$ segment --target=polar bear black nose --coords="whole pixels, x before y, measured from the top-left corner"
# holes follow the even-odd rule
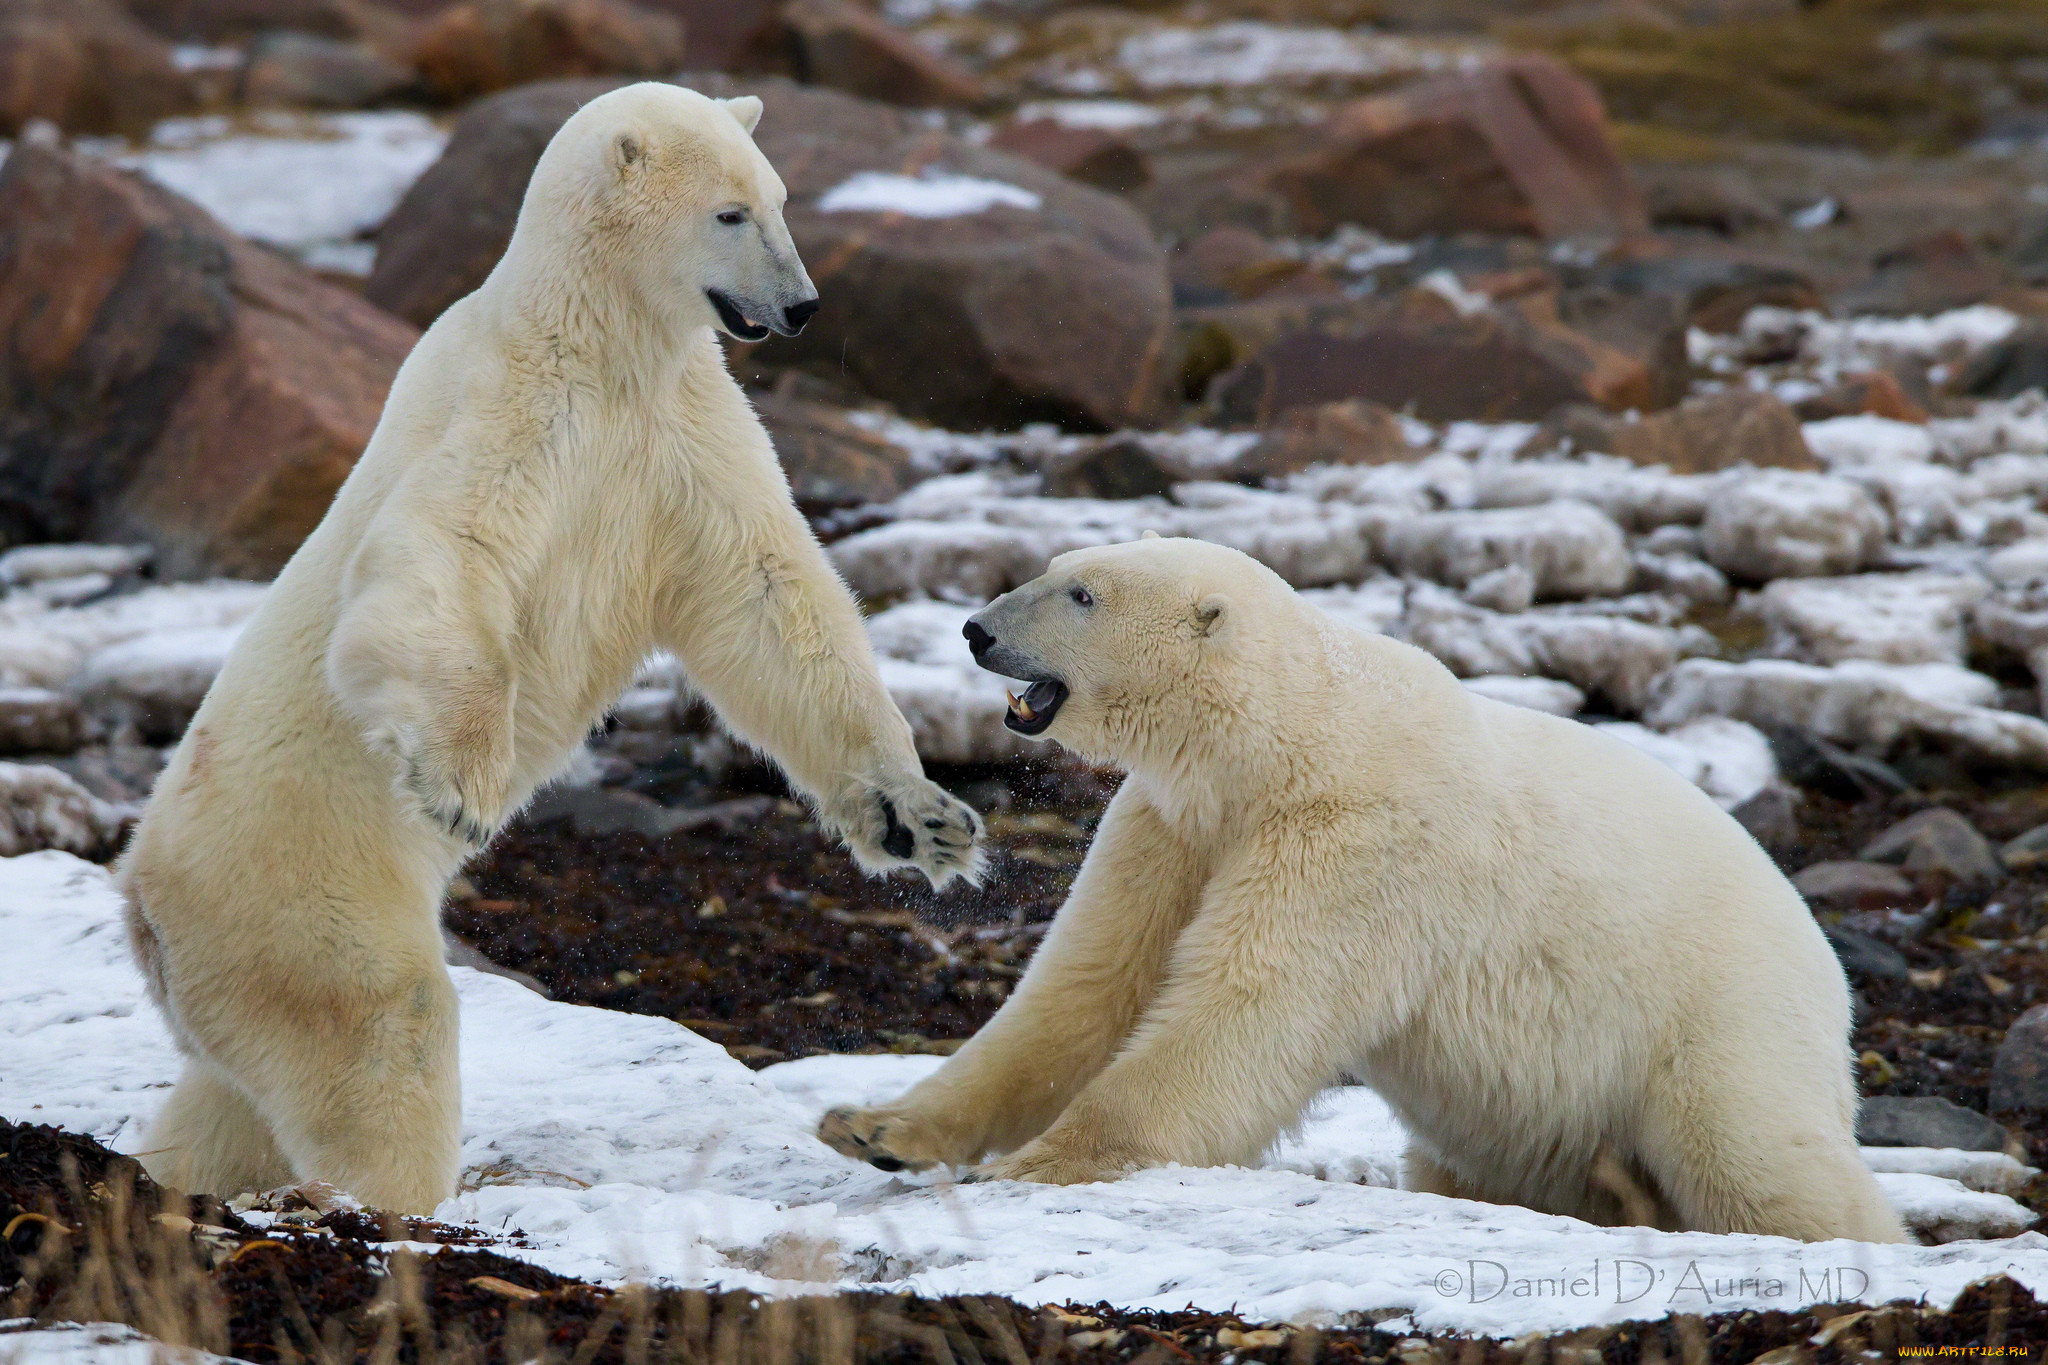
[[[973,620],[968,620],[963,627],[963,635],[967,641],[971,652],[977,659],[995,643],[995,638],[989,631]]]
[[[819,310],[820,301],[816,296],[788,306],[784,310],[784,320],[791,336],[800,332],[804,326]]]

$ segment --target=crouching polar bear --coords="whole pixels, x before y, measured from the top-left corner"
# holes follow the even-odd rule
[[[400,371],[366,454],[248,625],[158,784],[119,872],[138,958],[188,1064],[148,1140],[148,1170],[168,1186],[223,1193],[318,1178],[388,1210],[425,1212],[455,1191],[460,1133],[455,995],[443,963],[437,911],[449,877],[573,751],[653,647],[674,651],[732,729],[773,756],[869,870],[911,864],[937,884],[977,870],[979,827],[973,812],[924,779],[907,726],[882,686],[856,607],[794,506],[766,433],[725,367],[713,327],[746,339],[796,331],[818,303],[780,215],[785,188],[749,137],[762,106],[650,83],[606,94],[571,117],[540,158],[502,263],[428,330]]]
[[[1358,1076],[1381,1092],[1415,1137],[1405,1163],[1409,1187],[1600,1221],[1820,1239],[1901,1240],[1902,1228],[1854,1145],[1848,993],[1840,967],[1798,895],[1743,830],[1695,788],[1631,747],[1575,723],[1475,696],[1422,650],[1334,623],[1247,556],[1196,541],[1154,539],[1060,556],[1047,574],[973,616],[965,631],[982,666],[1031,684],[1008,723],[1128,771],[1063,907],[1011,999],[936,1073],[890,1105],[828,1113],[820,1137],[887,1170],[997,1158],[980,1175],[1058,1183],[1093,1181],[1149,1165],[1250,1163],[1340,1075]]]

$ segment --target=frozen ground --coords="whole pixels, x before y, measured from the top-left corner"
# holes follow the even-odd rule
[[[548,1002],[505,980],[456,969],[463,1010],[464,1188],[437,1216],[526,1239],[507,1251],[568,1274],[791,1292],[824,1284],[1009,1295],[1026,1302],[1100,1301],[1147,1308],[1234,1307],[1247,1317],[1326,1322],[1358,1314],[1503,1335],[1688,1311],[1783,1307],[1815,1300],[1921,1298],[1945,1305],[1968,1282],[1999,1271],[2048,1290],[2048,1238],[2032,1232],[1985,1242],[1971,1234],[2014,1231],[2028,1216],[2010,1200],[1931,1173],[1944,1170],[1991,1188],[2007,1186],[2020,1169],[1984,1154],[1886,1152],[1883,1183],[1912,1223],[1952,1239],[1944,1246],[1803,1245],[1769,1238],[1599,1229],[1566,1219],[1390,1189],[1403,1139],[1399,1126],[1369,1091],[1337,1089],[1261,1169],[1155,1169],[1113,1184],[1066,1188],[893,1177],[840,1158],[809,1136],[825,1104],[890,1095],[938,1063],[933,1057],[815,1057],[752,1074],[714,1045],[666,1020]],[[178,1069],[173,1049],[128,960],[107,873],[71,856],[47,851],[0,862],[0,1114],[85,1131],[131,1153]]]

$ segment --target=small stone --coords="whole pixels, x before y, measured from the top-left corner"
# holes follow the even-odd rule
[[[241,79],[242,101],[256,107],[275,106],[332,109],[362,109],[394,98],[413,84],[413,74],[366,43],[352,42],[317,34],[285,31],[264,34],[253,43]]]
[[[1417,456],[1396,413],[1362,398],[1300,407],[1286,412],[1267,429],[1246,457],[1247,473],[1260,478],[1276,478],[1320,464],[1377,465],[1411,460]]]
[[[1854,573],[1874,563],[1882,553],[1890,526],[1883,509],[1864,488],[1843,478],[1794,470],[1766,469],[1727,484],[1709,505],[1702,535],[1707,560],[1732,578],[1761,582],[1783,577],[1817,577]]]
[[[1793,886],[1812,904],[1821,908],[1844,910],[1877,909],[1909,903],[1916,895],[1915,885],[1896,869],[1882,863],[1867,861],[1825,861],[1810,865],[1792,877]]]
[[[1990,1108],[1999,1112],[2017,1109],[2048,1109],[2048,1005],[2035,1005],[2023,1013],[2008,1029],[1994,1057],[1990,1086]]]
[[[1523,564],[1515,563],[1484,573],[1467,584],[1462,595],[1476,605],[1498,612],[1516,613],[1528,610],[1534,603],[1537,584],[1534,575]]]
[[[83,713],[76,699],[66,694],[35,687],[0,688],[0,752],[11,754],[34,753],[57,754],[68,753],[78,748],[84,736],[85,722]]]
[[[1855,1130],[1858,1143],[1866,1146],[1951,1148],[1975,1151],[2002,1151],[2008,1140],[2006,1129],[1992,1118],[1941,1097],[1872,1096],[1861,1101]]]
[[[1043,491],[1047,496],[1065,498],[1131,499],[1164,495],[1179,478],[1139,441],[1128,438],[1114,438],[1080,447],[1050,460],[1045,467]]]
[[[1907,791],[1911,786],[1896,770],[1881,760],[1861,755],[1836,745],[1810,731],[1790,726],[1774,729],[1771,743],[1781,771],[1796,785],[1844,800],[1858,800]]]
[[[1845,970],[1857,977],[1899,981],[1907,980],[1910,965],[1899,951],[1875,936],[1847,926],[1824,926],[1825,934]],[[1817,864],[1816,867],[1837,866],[1858,866],[1854,864]]]
[[[1860,855],[1868,861],[1901,863],[1907,872],[1941,873],[1965,884],[1983,884],[1998,881],[2005,871],[1990,843],[1962,816],[1950,809],[1938,807],[1919,812],[1890,828],[1865,847]]]
[[[1758,842],[1766,846],[1796,842],[1799,834],[1798,807],[1802,799],[1797,789],[1781,783],[1773,783],[1733,808],[1730,813]]]
[[[1009,123],[998,129],[989,141],[989,146],[1026,158],[1070,178],[1105,190],[1126,193],[1142,187],[1151,177],[1150,166],[1143,155],[1118,133],[1105,129],[1068,126],[1056,120],[1041,118]]]
[[[2048,860],[2048,823],[2029,830],[2004,844],[1999,851],[2000,859],[2010,871],[2021,871],[2035,867]]]
[[[1793,409],[1802,421],[1819,421],[1854,415],[1872,415],[1900,422],[1925,423],[1929,416],[1925,408],[1911,397],[1895,377],[1883,371],[1865,371],[1845,375],[1832,386],[1795,404]]]

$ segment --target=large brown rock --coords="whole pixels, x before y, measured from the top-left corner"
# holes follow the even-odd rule
[[[43,119],[73,133],[139,133],[160,118],[187,110],[197,102],[192,81],[173,64],[170,47],[109,0],[0,0],[0,136],[12,136],[31,120]]]
[[[1555,416],[1532,440],[1532,447],[1549,448],[1568,438],[1576,449],[1618,455],[1644,466],[1665,466],[1677,473],[1702,473],[1740,466],[1816,471],[1824,467],[1807,445],[1798,416],[1775,395],[1738,386],[1685,400],[1676,407],[1629,421],[1595,409],[1577,408]]]
[[[0,517],[10,538],[143,540],[165,576],[273,575],[318,520],[371,433],[395,370],[416,338],[415,330],[273,253],[240,241],[196,206],[124,172],[59,149],[22,144],[0,170]]]
[[[397,37],[406,22],[444,7],[450,0],[124,0],[128,12],[153,31],[183,41],[215,43],[248,39],[263,32],[292,31],[341,38]]]
[[[676,70],[684,53],[684,27],[677,18],[622,0],[459,0],[427,21],[414,43],[414,62],[420,77],[436,95],[453,103],[533,81],[614,74],[651,77]]]
[[[1301,155],[1274,168],[1267,182],[1289,202],[1302,229],[1321,234],[1347,221],[1403,238],[1468,231],[1566,236],[1618,236],[1647,229],[1645,203],[1613,144],[1599,97],[1592,87],[1551,57],[1525,53],[1492,62],[1474,72],[1431,79],[1345,106],[1332,116]]]
[[[796,502],[808,515],[818,515],[842,508],[889,501],[918,481],[919,475],[911,466],[908,452],[881,435],[851,420],[844,411],[787,393],[769,391],[752,394],[754,406],[771,437]]]
[[[787,0],[770,31],[753,39],[756,56],[808,84],[821,85],[860,97],[902,105],[971,107],[983,101],[984,93],[975,77],[922,45],[855,0]]]
[[[1214,380],[1210,393],[1223,422],[1264,426],[1289,409],[1359,398],[1429,420],[1539,420],[1565,404],[1588,403],[1618,410],[1647,406],[1650,379],[1642,364],[1560,324],[1543,311],[1501,306],[1463,314],[1419,289],[1405,301],[1366,318],[1345,317],[1287,332]]]
[[[776,79],[703,74],[677,78],[715,97],[758,92],[768,107],[755,138],[788,185],[788,224],[822,294],[824,308],[799,339],[773,339],[745,354],[744,367],[761,372],[807,366],[916,415],[955,425],[1010,425],[1038,419],[1101,428],[1150,422],[1159,413],[1171,309],[1164,255],[1139,216],[1114,197],[1062,178],[1034,164],[955,139],[902,110]],[[611,86],[608,82],[548,82],[492,96],[464,113],[442,158],[420,178],[383,227],[366,297],[423,325],[481,281],[508,242],[526,180],[547,140],[575,108]],[[882,211],[821,211],[820,198],[865,172],[890,177],[955,176],[994,181],[1038,202],[1035,209],[1008,203],[943,218]]]

